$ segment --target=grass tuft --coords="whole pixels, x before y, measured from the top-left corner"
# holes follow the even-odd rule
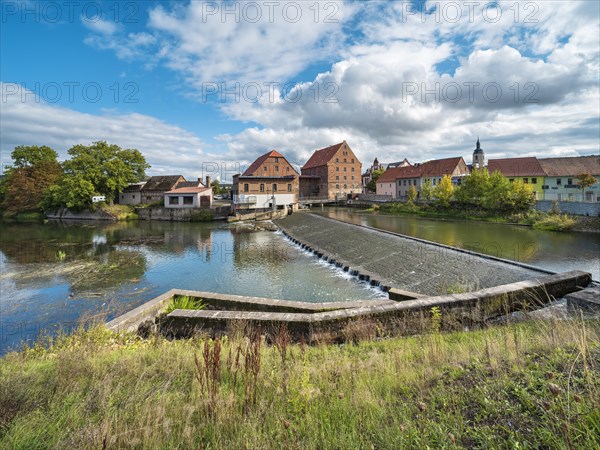
[[[172,312],[177,309],[190,310],[200,310],[204,309],[206,305],[202,301],[202,299],[193,297],[185,296],[175,296],[165,309],[165,313],[168,314]]]

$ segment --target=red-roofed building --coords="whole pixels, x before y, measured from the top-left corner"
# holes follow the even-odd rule
[[[515,158],[493,159],[488,161],[488,170],[490,174],[498,171],[511,182],[520,181],[531,186],[535,194],[537,199],[542,198],[543,194],[544,179],[546,174],[543,168],[536,157],[523,157],[519,158]]]
[[[356,195],[362,193],[361,163],[347,143],[343,142],[315,151],[306,163],[301,169],[300,184],[300,198],[324,198],[333,199]]]
[[[242,174],[233,176],[233,202],[236,209],[274,209],[296,204],[298,200],[298,173],[282,154],[273,150],[256,159]]]

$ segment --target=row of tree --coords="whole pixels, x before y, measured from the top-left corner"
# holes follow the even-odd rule
[[[92,196],[105,196],[108,202],[112,202],[117,192],[125,188],[128,184],[142,180],[145,176],[145,170],[150,167],[141,153],[136,149],[122,149],[118,146],[109,144],[102,140],[89,145],[76,145],[67,151],[70,158],[59,164],[57,151],[47,146],[17,146],[11,154],[13,166],[5,170],[4,176],[0,182],[0,205],[5,211],[16,212],[56,209],[63,206],[76,211],[92,206]]]
[[[418,198],[426,202],[430,202],[443,207],[448,207],[452,204],[457,204],[463,208],[480,209],[488,211],[521,212],[531,209],[535,204],[535,195],[531,186],[520,181],[510,182],[498,171],[491,174],[485,169],[476,169],[469,175],[464,178],[459,186],[454,186],[451,177],[447,175],[442,178],[441,182],[434,186],[427,180],[421,185],[420,194],[413,185],[408,192],[408,200],[414,202]]]

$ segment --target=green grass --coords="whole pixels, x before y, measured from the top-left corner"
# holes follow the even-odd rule
[[[57,338],[49,347],[41,345],[3,357],[0,368],[0,448],[23,449],[68,448],[208,448],[375,449],[472,448],[600,448],[600,372],[599,322],[595,323],[559,322],[493,327],[486,330],[367,341],[356,344],[307,346],[290,343],[283,330],[268,347],[263,340],[232,337],[213,342],[202,338],[172,341],[157,337],[145,341],[133,335],[117,335],[98,327]]]
[[[120,221],[134,220],[138,220],[138,215],[136,214],[133,206],[127,205],[114,204],[112,205],[104,204],[100,207],[103,211],[111,215]]]
[[[185,296],[176,296],[167,306],[164,311],[167,315],[177,309],[198,310],[204,309],[206,305],[202,303],[202,299],[198,298],[191,297]]]
[[[2,213],[2,219],[7,221],[26,222],[40,222],[44,220],[45,216],[42,212],[36,211],[18,212],[18,213],[6,211]]]
[[[577,220],[567,215],[559,214],[548,214],[533,224],[533,228],[538,230],[559,231],[566,231],[570,230],[577,224]]]

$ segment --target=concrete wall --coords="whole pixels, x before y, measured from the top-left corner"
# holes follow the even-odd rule
[[[73,220],[108,220],[112,221],[116,220],[116,218],[104,211],[94,211],[94,212],[85,210],[80,212],[73,212],[65,208],[61,208],[58,210],[49,212],[45,212],[48,219]]]
[[[358,197],[357,201],[362,202],[372,202],[376,203],[381,202],[389,202],[393,200],[393,196],[391,195],[368,194],[360,194]]]
[[[557,203],[561,213],[585,216],[600,216],[600,203],[576,202],[565,201]],[[544,201],[537,201],[535,207],[538,210],[546,212],[551,210],[554,202],[546,200]]]
[[[200,209],[196,208],[192,209],[188,208],[136,208],[135,210],[140,220],[150,220],[173,221],[191,221],[194,215],[200,211],[207,211],[204,209]],[[225,206],[223,207],[218,207],[210,209],[214,216],[223,218],[230,213],[230,206]]]

